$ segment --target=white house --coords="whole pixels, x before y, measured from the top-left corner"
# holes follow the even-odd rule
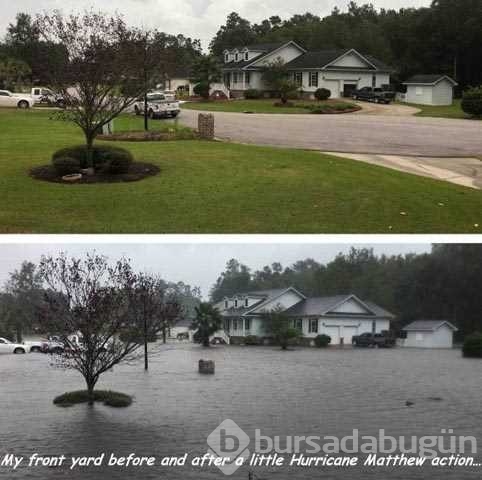
[[[264,84],[262,76],[263,68],[271,62],[281,59],[289,70],[292,78],[306,97],[312,97],[314,92],[319,88],[325,88],[331,91],[331,99],[350,95],[353,90],[367,86],[380,87],[390,84],[390,76],[391,68],[380,61],[371,56],[362,54],[354,49],[336,50],[308,51],[293,41],[245,46],[224,51],[223,77],[225,86],[230,89],[232,97],[242,97],[247,89],[255,89],[268,93],[270,88]]]
[[[451,323],[444,320],[419,320],[411,323],[402,329],[406,338],[402,339],[401,346],[406,347],[433,348],[453,348],[453,333],[459,330]]]
[[[452,105],[453,101],[453,95],[454,87],[458,85],[457,82],[447,75],[417,75],[408,79],[404,84],[407,88],[407,92],[404,97],[404,100],[409,103],[439,106]]]
[[[310,343],[318,334],[325,334],[331,336],[331,345],[351,344],[353,336],[368,332],[379,333],[390,330],[390,321],[394,318],[392,314],[372,302],[364,301],[352,294],[324,297],[308,298],[293,287],[287,288],[241,293],[225,298],[214,306],[220,311],[224,319],[224,331],[232,343],[242,342],[244,337],[254,335],[263,338],[269,338],[271,333],[267,330],[263,314],[280,308],[284,313],[290,317],[294,328],[298,328],[303,333],[305,342]]]

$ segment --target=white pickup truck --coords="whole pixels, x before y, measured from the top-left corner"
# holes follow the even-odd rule
[[[35,102],[31,95],[25,94],[17,94],[7,90],[0,90],[0,107],[7,107],[14,108],[27,109],[33,107]]]
[[[41,105],[49,106],[53,106],[61,108],[65,108],[65,102],[64,98],[60,95],[48,88],[42,87],[35,87],[31,89],[31,96],[36,104]]]
[[[147,94],[147,113],[150,118],[160,118],[177,117],[180,111],[180,105],[174,95],[163,92],[153,92]],[[134,110],[136,115],[143,115],[145,106],[144,99],[140,97],[134,105]]]

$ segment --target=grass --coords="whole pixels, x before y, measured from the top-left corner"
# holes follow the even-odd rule
[[[416,116],[427,117],[435,117],[457,119],[475,119],[464,112],[461,107],[461,100],[455,100],[453,104],[448,106],[442,106],[420,105],[416,104],[404,103],[402,105],[412,106],[421,110]]]
[[[310,114],[309,106],[315,106],[322,108],[331,107],[334,109],[341,109],[347,105],[353,106],[354,105],[340,100],[314,101],[293,100],[294,106],[288,107],[275,106],[275,103],[280,101],[277,99],[260,99],[258,100],[241,100],[219,101],[208,101],[190,102],[182,104],[182,108],[194,110],[219,111],[234,112],[241,113],[245,112],[254,113],[301,114]]]
[[[82,143],[83,139],[79,130],[71,124],[50,119],[47,111],[0,110],[0,232],[5,233],[440,233],[480,233],[481,229],[473,224],[482,224],[482,192],[475,190],[315,152],[192,140],[182,141],[123,143],[122,147],[131,151],[139,161],[151,162],[160,168],[160,174],[135,183],[67,185],[44,182],[32,179],[28,174],[31,167],[49,163],[52,153],[59,148]],[[143,120],[132,117],[116,121],[115,128],[128,124],[138,129]],[[161,126],[163,120],[152,123]]]
[[[101,402],[105,405],[113,407],[126,407],[132,405],[132,397],[126,394],[108,390],[94,390],[94,402]],[[76,391],[68,392],[56,397],[53,401],[54,404],[65,407],[81,403],[87,403],[89,399],[87,390]]]

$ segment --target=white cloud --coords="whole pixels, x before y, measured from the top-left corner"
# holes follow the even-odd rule
[[[108,12],[118,11],[123,14],[128,22],[134,25],[156,28],[172,34],[182,33],[187,36],[200,39],[206,48],[219,27],[224,22],[228,14],[235,11],[252,22],[258,22],[273,15],[278,15],[285,19],[294,14],[309,12],[322,16],[329,14],[336,5],[343,10],[347,6],[348,0],[300,0],[290,3],[277,0],[176,0],[176,2],[167,2],[163,0],[47,0],[36,1],[31,0],[19,0],[2,5],[2,14],[0,20],[0,35],[4,34],[9,23],[14,21],[15,16],[19,11],[34,14],[44,10],[60,9],[66,13],[91,8]],[[377,8],[393,8],[429,6],[431,0],[369,0]],[[365,0],[359,0],[360,5]]]

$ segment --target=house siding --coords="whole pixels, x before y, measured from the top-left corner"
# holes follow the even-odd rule
[[[407,88],[406,101],[409,103],[428,105],[432,105],[433,99],[432,92],[433,94],[433,87],[428,85],[408,85]]]
[[[446,325],[443,325],[433,332],[429,331],[418,332],[416,331],[407,331],[407,337],[403,342],[402,346],[414,348],[453,348],[453,330]]]

